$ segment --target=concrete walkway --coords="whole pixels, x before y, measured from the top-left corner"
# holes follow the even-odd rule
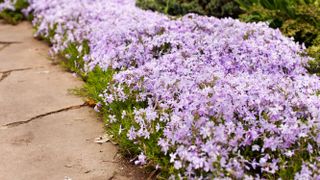
[[[117,150],[115,146],[110,143],[100,145],[95,143],[94,139],[104,134],[103,124],[92,109],[85,105],[82,99],[68,93],[70,89],[81,86],[82,82],[63,70],[60,66],[54,65],[48,58],[48,46],[32,38],[32,27],[26,21],[17,26],[6,25],[0,22],[0,180],[61,180],[65,179],[80,180],[92,179],[96,180],[119,179],[144,179],[142,174],[135,168],[123,163],[116,158]]]

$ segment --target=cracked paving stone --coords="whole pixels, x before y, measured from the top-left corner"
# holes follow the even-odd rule
[[[29,68],[14,69],[4,71],[0,71],[0,73],[8,73],[20,71],[23,71],[32,69],[32,67],[27,67]]]
[[[0,142],[1,146],[0,150],[0,154],[6,154],[6,156],[0,156],[0,180],[21,179],[63,179],[64,175],[74,179],[94,179],[98,177],[107,179],[112,176],[113,172],[118,171],[120,165],[103,162],[106,159],[112,161],[114,155],[117,151],[116,147],[111,144],[98,145],[92,141],[86,141],[87,138],[93,138],[103,134],[103,124],[97,120],[95,112],[90,107],[85,107],[70,111],[66,111],[48,116],[43,117],[41,121],[37,121],[13,128],[8,129],[5,131],[0,131]],[[84,118],[85,120],[80,123],[75,119]],[[91,169],[97,169],[88,173],[84,173]],[[101,150],[106,153],[100,153]]]
[[[0,70],[0,82],[4,80],[10,76],[11,74],[11,73],[20,71],[24,71],[29,70],[34,68],[23,68],[21,69],[16,69],[4,71],[2,73]],[[33,67],[36,68],[42,68],[40,67]],[[19,82],[21,82],[20,80]]]
[[[10,74],[10,72],[3,72],[5,73],[0,73],[1,74],[0,81],[0,82],[7,78]]]
[[[0,51],[1,51],[10,45],[6,44],[0,44]]]
[[[6,45],[17,44],[18,44],[23,42],[13,41],[0,41],[0,44]]]
[[[14,42],[4,41],[0,41],[0,46],[1,44],[0,48],[0,52],[1,51],[6,48],[10,46],[12,44],[18,44],[22,42]]]
[[[58,110],[67,107],[75,106],[83,103],[82,99],[69,93],[69,90],[77,87],[81,87],[82,83],[79,79],[74,78],[70,73],[65,72],[61,69],[56,69],[57,67],[44,66],[43,68],[35,69],[30,69],[26,71],[19,71],[11,72],[10,75],[4,73],[1,79],[6,78],[0,82],[0,124],[8,124],[19,121],[25,121],[34,117],[40,114],[43,114],[54,110]],[[43,71],[50,71],[56,73],[38,73]]]
[[[47,66],[51,65],[52,61],[46,60],[49,59],[48,53],[49,49],[47,45],[46,44],[30,38],[30,39],[31,40],[20,43],[16,43],[8,45],[9,44],[0,44],[0,71],[6,71],[12,69],[20,69],[29,67],[42,66]],[[1,37],[1,30],[0,33],[0,41],[2,40]]]
[[[3,127],[2,129],[15,127],[21,125],[29,123],[33,121],[44,117],[49,116],[53,114],[59,113],[72,110],[79,109],[83,107],[85,107],[89,105],[86,102],[80,105],[72,106],[66,108],[58,109],[60,110],[51,111],[47,113],[41,114],[24,121],[18,121],[10,123],[3,125]]]
[[[6,71],[0,72],[1,76],[0,78],[0,82],[7,78],[12,72],[21,71],[29,70],[33,68],[24,68],[22,69],[15,69]]]

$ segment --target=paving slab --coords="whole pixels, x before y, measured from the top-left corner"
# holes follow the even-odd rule
[[[111,143],[97,144],[94,139],[104,134],[104,126],[94,111],[86,105],[82,99],[71,94],[70,90],[82,86],[83,82],[50,61],[47,54],[49,49],[47,45],[34,39],[32,35],[32,26],[26,22],[16,26],[7,25],[0,22],[0,163],[0,180],[61,180],[66,179],[81,180],[91,179],[95,180],[120,179],[146,179],[145,175],[138,169],[118,158],[117,153],[117,147]]]
[[[48,54],[49,49],[47,44],[39,42],[31,37],[30,36],[28,41],[18,42],[16,43],[12,41],[3,41],[0,36],[0,72],[6,71],[14,69],[18,69],[34,67],[50,66],[52,63],[52,61],[44,61],[45,59],[49,59]],[[32,31],[28,30],[30,31],[18,32],[23,34],[25,33],[32,34]],[[0,34],[6,34],[7,31],[3,30],[0,30]],[[15,27],[20,29],[20,26]]]
[[[58,110],[68,107],[83,104],[82,99],[69,93],[72,88],[80,87],[82,83],[80,80],[74,77],[69,73],[64,72],[61,68],[53,67],[36,68],[10,72],[7,76],[0,81],[0,124],[7,124],[13,122],[27,120],[40,114]]]
[[[103,128],[101,122],[94,120],[97,116],[89,107],[84,107],[79,109],[67,111],[40,118],[26,124],[10,128],[0,130],[0,142],[1,146],[0,153],[0,180],[25,179],[41,180],[48,179],[63,179],[67,177],[74,179],[109,179],[119,168],[112,163],[117,151],[115,147],[111,144],[101,145],[94,143],[94,139],[103,134]]]
[[[33,36],[29,32],[33,33],[33,29],[30,23],[28,22],[23,22],[15,26],[13,26],[9,24],[7,24],[2,21],[0,21],[0,32],[6,32],[4,33],[0,33],[0,41],[5,42],[23,42],[32,40],[29,38]]]

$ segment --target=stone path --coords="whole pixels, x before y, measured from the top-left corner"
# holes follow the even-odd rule
[[[32,38],[32,28],[29,23],[25,22],[17,26],[11,26],[0,23],[0,180],[61,180],[65,179],[80,180],[92,179],[96,180],[121,179],[144,179],[143,174],[127,164],[122,163],[116,158],[117,150],[115,146],[110,143],[98,145],[93,140],[103,134],[103,123],[99,121],[94,111],[85,105],[82,99],[68,93],[70,89],[81,86],[82,81],[65,72],[60,66],[54,65],[47,57],[49,46]]]

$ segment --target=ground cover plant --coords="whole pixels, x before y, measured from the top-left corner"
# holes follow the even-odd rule
[[[28,18],[23,15],[22,10],[23,9],[27,7],[28,7],[28,2],[24,0],[0,0],[1,5],[0,6],[0,18],[4,19],[7,22],[11,24],[16,24],[23,20],[23,19]]]
[[[308,49],[308,54],[315,59],[308,62],[308,69],[310,73],[320,74],[320,0],[235,0],[237,1],[223,0],[194,1],[188,0],[137,0],[135,4],[144,9],[148,9],[161,12],[172,15],[183,15],[189,13],[194,13],[211,16],[220,17],[228,17],[239,18],[245,22],[268,22],[271,28],[280,28],[281,32],[290,37],[294,37],[295,41],[305,44]]]
[[[270,29],[266,23],[245,23],[232,19],[220,19],[191,14],[172,20],[166,16],[137,8],[133,0],[71,0],[67,1],[57,0],[30,0],[28,8],[23,13],[32,13],[34,17],[33,24],[36,29],[36,35],[52,43],[52,55],[58,55],[66,58],[65,64],[80,75],[87,81],[85,93],[97,102],[95,109],[101,112],[107,124],[107,131],[112,134],[123,150],[137,157],[133,160],[137,165],[152,166],[163,172],[157,178],[190,179],[210,179],[214,178],[247,179],[320,179],[320,156],[319,152],[320,142],[320,91],[319,77],[309,74],[305,67],[311,58],[306,55],[304,47],[281,34],[280,30]]]

